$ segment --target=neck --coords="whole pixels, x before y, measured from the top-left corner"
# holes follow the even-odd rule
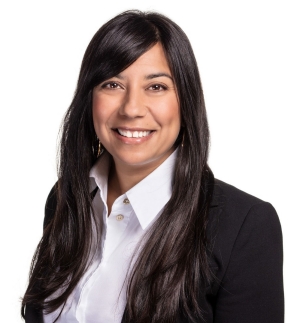
[[[147,163],[142,165],[128,165],[118,161],[119,160],[112,160],[111,168],[110,169],[108,179],[108,191],[107,198],[108,214],[110,214],[112,205],[117,198],[129,190],[146,177],[165,161],[169,157],[172,152],[171,150],[170,154],[166,154],[163,158],[156,160],[151,163]]]
[[[110,215],[113,203],[117,198],[129,190],[143,179],[153,171],[156,167],[138,168],[133,169],[124,167],[118,167],[115,162],[112,162],[108,178],[107,207],[108,205],[108,216]]]
[[[123,165],[121,166],[114,162],[110,170],[108,182],[108,187],[112,189],[120,195],[125,193],[146,177],[160,165],[145,165],[137,167],[127,167]]]

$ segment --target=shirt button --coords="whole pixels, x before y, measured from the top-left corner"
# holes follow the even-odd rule
[[[124,216],[120,214],[116,216],[117,221],[122,221],[124,218]]]
[[[129,204],[130,202],[128,198],[125,198],[123,201],[124,204]]]

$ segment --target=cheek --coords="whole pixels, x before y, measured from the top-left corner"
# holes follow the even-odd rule
[[[181,119],[180,116],[180,110],[178,102],[175,98],[166,102],[157,109],[158,113],[157,114],[157,118],[159,118],[159,123],[160,121],[161,125],[172,126],[175,132],[177,128],[180,128]]]
[[[97,124],[101,123],[102,117],[102,110],[104,109],[101,109],[102,103],[100,99],[97,95],[94,94],[93,96],[92,111],[94,126],[97,127]]]
[[[103,99],[102,96],[98,95],[94,95],[93,98],[92,110],[93,120],[94,125],[96,132],[103,128],[102,125],[106,123],[109,119],[112,113],[111,108],[112,105],[107,102],[107,100]]]
[[[93,93],[93,97],[92,110],[94,126],[96,127],[97,125],[102,124],[109,122],[109,120],[115,117],[118,111],[118,107],[120,106],[120,100],[119,96],[115,95],[107,95],[99,93]]]
[[[93,106],[93,121],[95,129],[99,128],[99,126],[103,121],[103,114],[102,110],[97,107]]]
[[[93,97],[92,112],[93,122],[94,128],[98,138],[99,138],[101,142],[105,141],[105,137],[106,137],[104,130],[106,129],[105,124],[106,121],[108,117],[106,114],[107,110],[104,105],[101,99],[96,96]]]

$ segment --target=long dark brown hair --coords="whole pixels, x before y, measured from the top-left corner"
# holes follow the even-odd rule
[[[92,117],[92,90],[98,84],[120,73],[158,42],[162,44],[166,56],[174,79],[180,104],[182,126],[175,145],[179,147],[175,166],[172,196],[159,217],[145,236],[142,249],[129,277],[127,292],[126,321],[138,323],[175,322],[179,311],[189,318],[198,322],[201,317],[201,309],[198,304],[199,295],[210,277],[207,254],[208,246],[206,231],[208,207],[210,199],[213,176],[207,164],[209,141],[209,132],[201,83],[196,61],[189,40],[179,26],[165,16],[153,12],[127,11],[112,19],[100,28],[91,41],[84,56],[74,98],[64,118],[60,150],[58,181],[51,194],[51,198],[54,216],[46,220],[43,236],[34,255],[31,268],[29,284],[22,303],[22,314],[24,318],[24,307],[28,305],[39,310],[52,312],[64,304],[86,270],[89,264],[92,241],[101,237],[92,235],[93,214],[92,209],[92,199],[89,189],[89,171],[97,159],[92,148],[95,144],[95,133]],[[62,290],[61,294],[47,301],[45,300],[58,290]]]

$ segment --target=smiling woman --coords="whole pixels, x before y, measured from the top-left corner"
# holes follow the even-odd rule
[[[91,41],[84,56],[74,98],[65,116],[62,133],[58,180],[49,194],[45,209],[44,232],[33,259],[29,284],[22,303],[22,314],[27,323],[39,322],[126,323],[200,322],[212,323],[235,322],[251,323],[283,323],[282,244],[281,228],[276,212],[271,205],[216,179],[207,164],[209,141],[209,134],[203,95],[197,64],[190,44],[184,32],[171,20],[159,14],[128,11],[117,16],[100,28]]]

